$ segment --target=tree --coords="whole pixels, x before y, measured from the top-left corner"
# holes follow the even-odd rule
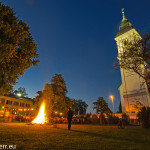
[[[71,101],[71,107],[75,115],[78,115],[79,113],[78,103],[77,100],[73,99]]]
[[[52,118],[51,117],[52,110],[55,104],[56,102],[57,104],[58,98],[57,100],[53,89],[53,88],[51,84],[46,83],[44,87],[44,89],[42,93],[42,97],[44,102],[45,102],[45,108],[46,114],[48,118]]]
[[[150,74],[150,34],[143,34],[143,36],[142,38],[136,34],[133,34],[131,37],[123,39],[122,42],[122,51],[117,58],[114,63],[113,66],[114,69],[117,70],[121,68],[122,68],[130,72],[131,74],[131,76],[133,72],[137,74],[144,79],[145,83],[146,82],[148,86],[149,84]]]
[[[150,126],[150,107],[144,107],[146,106],[142,107],[140,111],[139,111],[137,115],[139,123],[140,121],[142,125],[142,127],[147,128],[149,128]]]
[[[66,96],[65,98],[66,108],[72,107],[72,101],[75,99],[72,99]]]
[[[96,113],[101,113],[102,114],[106,113],[107,114],[112,113],[112,112],[108,106],[108,105],[104,99],[103,97],[98,97],[97,101],[92,103],[94,104],[93,110],[94,109],[96,109]]]
[[[56,112],[54,111],[61,112],[66,112],[69,106],[70,107],[71,107],[74,112],[74,114],[85,114],[88,105],[83,101],[82,100],[78,100],[72,99],[66,96],[67,92],[68,92],[67,89],[66,84],[64,80],[64,79],[61,74],[56,74],[51,78],[50,83],[46,83],[43,91],[39,91],[37,92],[38,96],[33,100],[35,104],[39,106],[41,103],[41,101],[45,101],[46,105],[46,113],[48,118],[51,118],[51,113]]]
[[[80,99],[78,101],[79,114],[86,114],[86,111],[88,106],[85,101],[84,101]]]
[[[54,111],[60,111],[58,112],[66,111],[67,109],[67,105],[71,104],[70,103],[70,100],[67,96],[66,98],[67,88],[64,79],[61,74],[55,74],[52,78],[50,83],[46,83],[44,87],[43,91],[37,91],[38,95],[35,99],[34,97],[34,104],[37,104],[39,108],[40,104],[44,101],[45,102],[45,106],[46,114],[48,118],[51,118],[51,113]]]
[[[118,111],[116,112],[118,113],[122,113],[122,109],[121,102],[120,102]]]
[[[111,113],[112,113],[108,106],[108,105],[104,99],[103,97],[98,97],[97,101],[92,103],[94,104],[93,110],[94,109],[96,109],[96,113],[98,113],[99,114],[100,112],[99,120],[101,125],[102,124],[105,122],[105,118],[104,113],[108,114],[107,115]]]
[[[136,104],[134,104],[134,108],[135,108],[137,112],[139,112],[143,106],[143,105],[140,101],[136,101]]]
[[[53,87],[55,94],[61,96],[65,97],[68,91],[67,90],[66,84],[64,80],[64,79],[61,74],[56,74],[52,77],[51,82],[51,83]]]
[[[122,113],[122,108],[121,103],[120,101],[119,108],[119,113]]]
[[[66,95],[68,93],[65,81],[64,80],[64,79],[61,74],[56,74],[52,77],[51,82],[51,83],[53,90],[54,94],[54,98],[56,102],[54,106],[54,109],[58,111],[63,111],[67,110],[67,101],[68,99]]]
[[[79,100],[71,99],[71,102],[69,107],[71,107],[75,115],[82,114],[86,114],[86,111],[88,106],[85,101],[84,101],[80,99]]]
[[[130,121],[129,115],[128,115],[125,113],[123,113],[122,116],[122,121],[123,125],[128,125],[129,123],[129,119]]]
[[[34,104],[37,108],[38,109],[40,105],[40,103],[43,99],[42,100],[43,95],[42,91],[37,91],[37,93],[36,91],[37,95],[34,99],[33,97],[33,106]]]
[[[85,101],[84,101],[80,99],[78,100],[76,100],[76,102],[78,110],[78,114],[86,114],[86,111],[88,106]]]
[[[8,94],[8,92],[12,90],[13,86],[17,83],[16,80],[18,80],[20,76],[24,74],[25,70],[31,67],[32,66],[36,66],[39,61],[37,51],[37,46],[34,41],[29,30],[30,29],[25,22],[25,21],[20,20],[19,17],[15,16],[15,14],[13,11],[13,9],[0,3],[0,54],[0,95],[7,94]]]
[[[24,87],[20,87],[16,90],[11,92],[15,95],[16,95],[20,94],[21,97],[25,97],[29,94],[26,93],[26,89]]]

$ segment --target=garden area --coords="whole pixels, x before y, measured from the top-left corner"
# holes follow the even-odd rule
[[[16,145],[16,149],[19,150],[41,149],[46,150],[75,150],[73,149],[80,150],[78,149],[87,150],[124,150],[149,150],[150,136],[150,129],[145,129],[139,126],[126,126],[125,129],[118,129],[118,127],[113,125],[76,125],[72,125],[72,130],[68,131],[67,128],[67,124],[47,125],[33,125],[25,123],[0,123],[0,145]]]

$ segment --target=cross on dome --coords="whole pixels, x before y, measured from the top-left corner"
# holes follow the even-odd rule
[[[123,16],[122,23],[125,19],[126,20],[124,13],[124,8],[122,8],[122,12]]]

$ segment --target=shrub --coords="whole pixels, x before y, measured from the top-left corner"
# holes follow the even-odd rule
[[[99,124],[103,124],[101,125],[106,124],[107,124],[107,119],[106,121],[105,115],[101,114],[100,113],[99,120]]]
[[[108,123],[111,124],[117,124],[119,119],[117,116],[109,115],[108,118]]]
[[[140,111],[139,111],[137,115],[138,119],[138,120],[142,125],[142,127],[147,128],[149,128],[150,126],[150,107],[144,107],[146,106],[142,107]]]
[[[123,113],[122,116],[122,121],[123,125],[129,125],[129,120],[130,120],[128,115],[125,113]]]
[[[86,114],[85,123],[89,124],[90,122],[91,124],[91,117],[90,119],[91,114]]]
[[[99,117],[98,119],[97,115],[93,115],[91,119],[91,123],[94,124],[99,124]]]

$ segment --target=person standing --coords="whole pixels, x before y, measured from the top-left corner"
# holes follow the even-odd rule
[[[68,126],[68,130],[72,129],[71,128],[71,123],[73,115],[73,113],[70,107],[69,106],[67,114]]]
[[[11,123],[12,122],[13,114],[10,114],[9,117],[9,123]]]
[[[9,117],[10,113],[7,109],[5,112],[4,118],[6,119],[4,119],[6,123],[7,122],[8,122]]]

